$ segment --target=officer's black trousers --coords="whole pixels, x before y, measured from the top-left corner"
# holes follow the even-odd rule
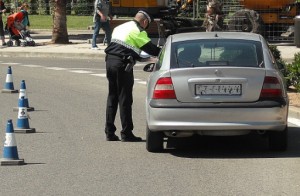
[[[106,72],[109,85],[106,112],[106,121],[105,130],[106,134],[113,134],[116,130],[115,124],[114,124],[117,111],[119,104],[120,110],[120,116],[122,127],[121,133],[125,133],[124,134],[132,132],[133,128],[132,115],[132,106],[133,100],[132,93],[134,81],[133,71],[125,72],[125,64],[122,59],[112,58],[106,58],[106,66],[107,72]]]

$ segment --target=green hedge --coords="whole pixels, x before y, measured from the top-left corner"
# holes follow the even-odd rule
[[[300,53],[296,53],[294,56],[294,60],[291,64],[287,64],[287,78],[290,82],[293,87],[298,91],[296,92],[300,92]]]
[[[294,56],[294,59],[292,63],[288,64],[287,64],[282,60],[280,51],[278,50],[276,46],[272,45],[269,46],[269,47],[280,68],[280,70],[286,79],[287,83],[287,87],[289,87],[293,86],[296,90],[298,92],[300,92],[300,53],[296,53]]]

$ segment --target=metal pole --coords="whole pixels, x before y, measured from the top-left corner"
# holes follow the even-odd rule
[[[197,3],[196,8],[197,6],[196,12],[196,16],[198,20],[199,18],[199,0],[197,0]]]
[[[195,20],[195,1],[193,1],[193,20]]]
[[[17,13],[18,9],[17,11],[18,6],[18,2],[19,1],[15,0],[15,13]]]

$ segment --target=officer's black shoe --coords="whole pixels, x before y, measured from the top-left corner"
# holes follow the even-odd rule
[[[138,142],[142,141],[142,138],[141,137],[137,137],[132,133],[127,133],[125,134],[121,133],[121,141],[124,142]]]
[[[106,141],[120,141],[119,137],[117,135],[113,134],[107,134],[106,137]]]

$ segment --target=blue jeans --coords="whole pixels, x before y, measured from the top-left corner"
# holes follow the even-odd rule
[[[106,38],[107,43],[108,45],[111,41],[111,30],[110,26],[109,21],[105,22],[101,22],[99,19],[99,21],[97,20],[94,24],[94,32],[92,38],[92,47],[96,47],[97,46],[96,41],[97,37],[99,33],[101,27],[104,30]]]

